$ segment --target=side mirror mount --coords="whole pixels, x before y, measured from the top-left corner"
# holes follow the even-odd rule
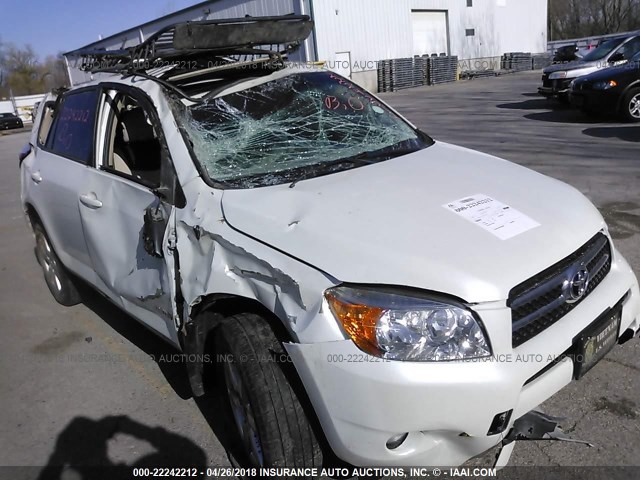
[[[614,54],[609,58],[609,63],[613,63],[622,61],[626,60],[624,54],[620,52],[618,52]]]
[[[168,223],[168,218],[160,202],[158,200],[145,209],[144,218],[144,222],[142,232],[142,238],[144,250],[151,256],[158,258],[164,258],[163,248],[162,250],[165,231]]]
[[[20,167],[22,163],[25,158],[30,154],[31,154],[33,148],[31,144],[32,143],[28,143],[24,145],[19,154],[19,165]]]

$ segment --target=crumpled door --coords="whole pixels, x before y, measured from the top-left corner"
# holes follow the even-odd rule
[[[80,212],[88,249],[96,274],[124,308],[166,337],[175,338],[172,271],[173,257],[166,241],[166,234],[173,216],[173,207],[164,203],[148,188],[104,171],[94,170],[88,175],[88,181],[80,193]],[[154,250],[154,245],[161,247]]]

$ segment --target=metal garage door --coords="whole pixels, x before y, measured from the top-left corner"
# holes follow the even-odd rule
[[[412,11],[413,45],[413,51],[414,55],[449,53],[448,50],[448,40],[447,13],[444,11]]]

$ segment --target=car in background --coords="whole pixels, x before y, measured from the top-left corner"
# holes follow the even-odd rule
[[[23,128],[23,122],[19,117],[12,113],[0,113],[0,130],[5,130],[17,128]]]
[[[622,66],[605,69],[579,78],[572,81],[569,94],[570,103],[588,114],[610,113],[621,115],[626,121],[640,122],[640,52],[629,63]]]
[[[553,63],[559,63],[575,61],[578,57],[577,56],[578,49],[576,44],[572,44],[570,45],[566,45],[561,47],[557,49],[553,59]]]
[[[542,79],[543,86],[538,89],[538,93],[548,98],[555,98],[565,103],[569,102],[568,94],[571,82],[576,78],[593,73],[602,69],[625,64],[640,51],[640,35],[616,38],[604,42],[581,59],[573,62],[553,65],[544,69]]]

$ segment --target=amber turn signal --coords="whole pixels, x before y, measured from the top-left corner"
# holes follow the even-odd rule
[[[343,328],[358,347],[362,350],[374,356],[381,356],[382,351],[378,346],[376,338],[376,324],[385,311],[383,308],[350,303],[336,297],[331,291],[326,291],[325,297],[335,317],[340,321]]]

